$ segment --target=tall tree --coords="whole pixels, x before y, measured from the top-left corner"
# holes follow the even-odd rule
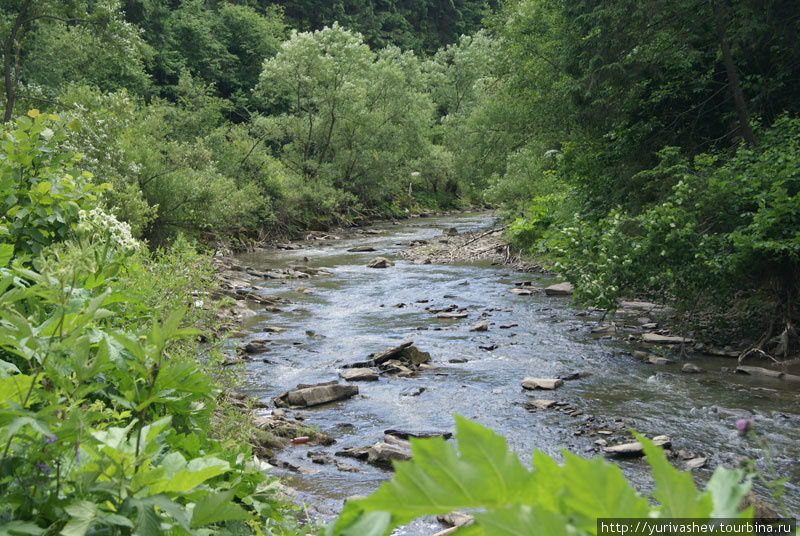
[[[100,85],[107,84],[146,85],[146,78],[141,69],[141,42],[136,28],[124,21],[118,2],[111,0],[103,2],[93,2],[77,0],[9,0],[0,6],[0,44],[3,56],[3,93],[5,98],[3,119],[6,123],[11,119],[21,84],[30,83],[48,86],[55,92],[61,83],[74,80],[87,81]]]

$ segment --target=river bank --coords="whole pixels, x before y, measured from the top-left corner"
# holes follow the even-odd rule
[[[415,263],[411,249],[440,241],[454,227],[460,244],[497,226],[489,214],[472,214],[380,224],[337,239],[302,241],[299,248],[254,252],[236,257],[240,263],[262,273],[302,266],[328,273],[282,279],[255,275],[249,291],[265,303],[243,299],[253,314],[244,319],[243,339],[235,345],[264,351],[246,355],[243,391],[269,407],[255,410],[262,419],[290,419],[337,441],[329,446],[303,442],[275,452],[274,461],[300,500],[314,503],[312,510],[324,519],[335,515],[345,497],[370,493],[389,474],[365,461],[337,456],[338,452],[388,443],[385,430],[452,432],[452,412],[473,418],[505,435],[525,460],[534,447],[554,454],[562,447],[584,455],[603,454],[603,449],[626,443],[631,426],[651,436],[669,435],[679,468],[693,460],[700,479],[718,464],[735,465],[740,456],[760,457],[760,452],[737,437],[734,424],[739,415],[752,417],[774,445],[773,459],[795,484],[798,480],[796,460],[798,397],[785,380],[737,375],[720,370],[736,368],[735,359],[692,353],[691,362],[707,372],[687,375],[665,341],[644,342],[645,324],[658,323],[658,311],[647,304],[628,304],[631,320],[615,320],[613,333],[594,332],[602,313],[570,307],[568,297],[547,296],[543,289],[559,281],[548,274],[511,272],[507,267],[491,266],[498,259],[485,258],[471,263]],[[347,382],[338,376],[345,367],[410,339],[419,350],[430,354],[430,368],[379,374],[375,382]],[[298,384],[310,385],[331,381],[358,386],[358,393],[345,400],[308,408],[270,410],[276,396],[296,390]],[[526,377],[563,380],[555,391],[526,391],[521,384]],[[641,462],[634,459],[619,464],[636,485],[647,487]],[[408,534],[430,534],[441,528],[432,520],[408,529]],[[375,256],[384,256],[395,265],[380,269],[366,267]],[[636,360],[638,350],[665,360]],[[485,322],[485,330],[469,330]]]

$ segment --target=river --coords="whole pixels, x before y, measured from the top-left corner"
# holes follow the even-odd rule
[[[771,460],[781,476],[789,477],[785,500],[795,517],[800,511],[800,397],[797,388],[779,380],[754,378],[719,371],[736,365],[732,358],[692,356],[691,361],[708,370],[705,374],[682,375],[679,363],[662,366],[639,363],[629,355],[636,346],[624,341],[626,333],[604,338],[590,334],[600,315],[580,316],[567,297],[517,296],[509,292],[516,282],[527,281],[540,288],[557,280],[537,274],[516,273],[486,263],[445,265],[412,263],[395,257],[411,241],[439,236],[444,228],[455,227],[461,232],[491,227],[495,222],[490,212],[376,224],[383,234],[355,234],[347,239],[303,242],[303,249],[263,251],[239,256],[242,262],[259,270],[301,264],[329,269],[331,276],[285,282],[269,280],[259,283],[259,292],[280,296],[293,302],[282,313],[260,313],[245,325],[254,339],[266,336],[259,331],[266,325],[288,328],[283,334],[269,334],[272,350],[264,355],[271,363],[248,362],[244,391],[264,402],[300,383],[310,384],[337,379],[340,367],[407,339],[431,354],[436,368],[413,377],[359,383],[360,394],[348,400],[300,411],[307,423],[333,435],[338,442],[330,447],[297,445],[278,453],[278,458],[308,467],[313,474],[286,473],[287,484],[298,491],[298,500],[310,503],[310,511],[325,520],[335,516],[346,496],[371,494],[391,473],[345,458],[364,472],[339,472],[334,465],[314,465],[305,457],[309,449],[332,454],[343,447],[368,445],[381,440],[385,428],[452,431],[456,413],[499,431],[526,462],[534,448],[557,456],[562,447],[585,456],[595,455],[594,442],[600,437],[580,429],[631,427],[648,435],[669,434],[674,448],[709,458],[707,466],[694,472],[700,482],[718,465],[735,466],[740,456],[753,457],[764,470],[767,462],[761,451],[737,434],[734,417],[714,407],[747,409],[753,413],[757,429],[771,446]],[[573,417],[557,410],[527,411],[521,381],[525,376],[554,377],[576,372],[586,376],[566,383],[550,396],[578,408],[584,414]],[[642,460],[619,462],[627,477],[641,490],[650,486]],[[460,320],[438,319],[424,307],[440,308],[452,304],[465,307],[470,316]],[[432,520],[422,520],[407,528],[403,534],[431,534],[442,527]],[[386,269],[370,269],[365,266],[376,254],[395,259],[396,265]],[[470,332],[468,328],[484,317],[490,323],[488,332]],[[351,253],[346,250],[359,245],[375,246],[377,253]],[[297,291],[298,285],[310,289],[311,295]]]

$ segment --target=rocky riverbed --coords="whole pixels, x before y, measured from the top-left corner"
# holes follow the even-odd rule
[[[310,236],[279,249],[238,256],[235,269],[225,267],[228,294],[240,299],[235,314],[245,323],[240,338],[231,349],[231,360],[243,368],[245,393],[260,402],[258,426],[282,431],[286,448],[273,452],[272,462],[298,492],[298,500],[312,503],[311,511],[325,519],[334,516],[347,496],[368,494],[390,475],[391,460],[407,459],[409,436],[452,433],[454,412],[476,420],[503,433],[525,461],[534,447],[556,456],[562,447],[584,455],[601,455],[617,461],[630,479],[644,490],[649,483],[629,429],[635,429],[669,446],[673,462],[705,479],[717,464],[735,465],[741,455],[763,460],[763,453],[736,434],[735,420],[750,417],[773,448],[772,460],[782,475],[790,478],[786,497],[793,512],[800,510],[800,448],[800,400],[795,373],[735,360],[741,348],[707,347],[664,328],[661,318],[668,311],[656,304],[629,299],[615,317],[570,306],[570,286],[547,274],[520,272],[514,268],[534,269],[517,261],[502,241],[502,229],[488,213],[381,224],[364,231]],[[433,534],[443,528],[436,519],[417,521],[405,534]]]

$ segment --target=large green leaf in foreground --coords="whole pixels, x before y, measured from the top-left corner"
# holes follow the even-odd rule
[[[749,487],[749,481],[740,484],[744,473],[719,468],[705,492],[698,491],[690,474],[678,471],[668,462],[661,448],[641,437],[656,484],[655,497],[662,505],[650,506],[648,500],[631,487],[618,467],[599,458],[587,460],[564,451],[564,464],[560,465],[547,455],[537,451],[533,456],[534,469],[529,471],[509,449],[504,439],[490,430],[457,416],[456,421],[458,450],[440,438],[411,441],[413,455],[411,461],[395,463],[396,472],[393,479],[384,483],[371,497],[348,502],[336,523],[328,527],[327,536],[380,536],[420,516],[445,514],[458,509],[476,509],[474,525],[460,529],[458,535],[553,535],[596,534],[596,520],[601,517],[634,518],[670,516],[701,517],[722,513],[732,517],[739,502]]]

